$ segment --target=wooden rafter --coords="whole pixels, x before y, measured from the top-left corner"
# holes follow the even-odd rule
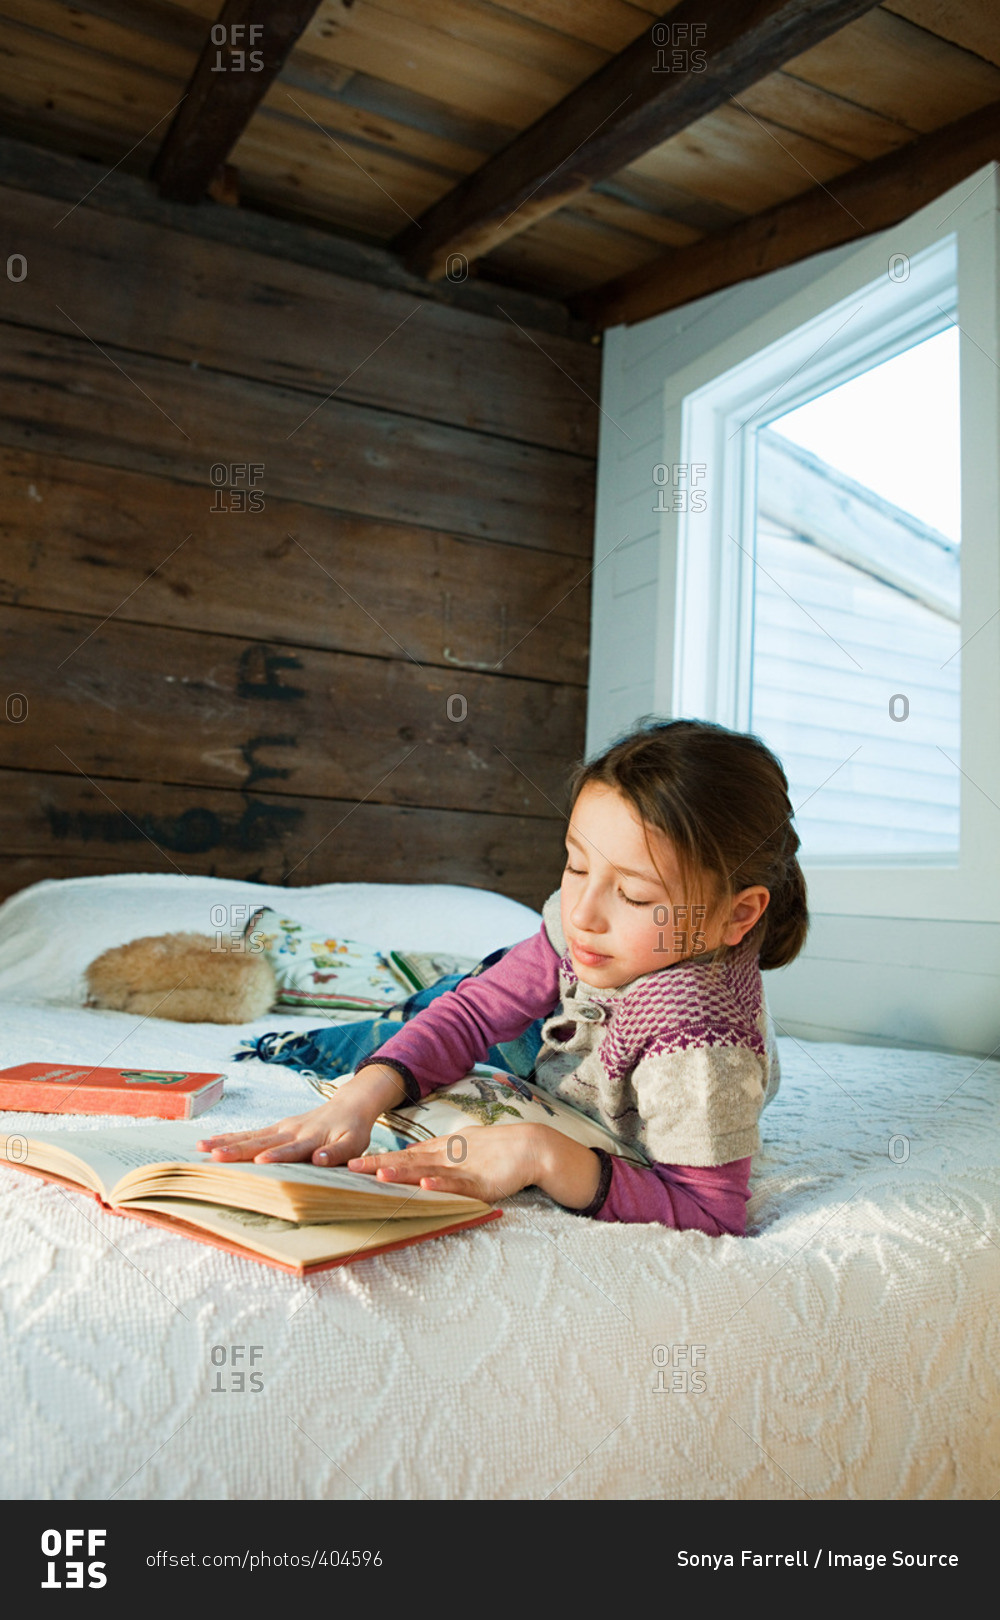
[[[863,164],[827,184],[819,184],[732,227],[670,252],[574,301],[574,310],[598,328],[631,323],[679,306],[733,284],[756,277],[838,245],[880,231],[898,223],[985,164],[1000,159],[1000,101],[995,101],[882,157]]]
[[[204,194],[318,8],[318,0],[227,0],[207,39],[184,98],[152,168],[162,194],[173,201],[197,202]]]
[[[794,57],[874,8],[876,0],[681,0],[679,4],[473,174],[448,193],[393,244],[411,268],[435,280],[444,274],[454,253],[472,260],[490,251],[624,167]]]

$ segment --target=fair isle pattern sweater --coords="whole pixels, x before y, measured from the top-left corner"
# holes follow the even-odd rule
[[[593,988],[576,976],[561,928],[559,890],[547,900],[539,933],[511,948],[495,966],[463,982],[416,1015],[362,1064],[385,1063],[401,1072],[411,1101],[463,1077],[491,1046],[516,1038],[537,1019],[545,1019],[535,1073],[537,1083],[584,1110],[618,1136],[637,1145],[653,1162],[645,1170],[599,1150],[600,1178],[592,1204],[575,1213],[608,1221],[649,1222],[716,1235],[744,1233],[751,1155],[759,1147],[758,1115],[778,1085],[778,1067],[756,957],[747,946],[733,948],[718,968],[703,960],[690,960],[641,977],[618,989]]]
[[[568,955],[560,921],[560,896],[557,890],[543,908],[543,926],[559,958],[559,1006],[542,1027],[543,1045],[535,1067],[537,1082],[587,1112],[654,1161],[695,1166],[722,1165],[759,1151],[759,1115],[778,1088],[779,1071],[756,951],[747,943],[732,948],[719,964],[696,958],[644,975],[617,989],[594,989],[578,978]]]

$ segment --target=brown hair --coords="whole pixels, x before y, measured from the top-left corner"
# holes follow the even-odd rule
[[[796,856],[800,841],[793,825],[787,778],[776,756],[755,735],[733,731],[713,722],[683,719],[664,722],[643,716],[636,730],[619,739],[601,756],[576,768],[571,784],[572,803],[589,783],[614,788],[634,809],[644,823],[665,835],[673,846],[686,882],[701,873],[714,883],[716,903],[728,907],[742,889],[762,884],[771,896],[762,917],[745,938],[758,942],[760,968],[769,969],[788,965],[803,948],[809,925],[805,879]]]

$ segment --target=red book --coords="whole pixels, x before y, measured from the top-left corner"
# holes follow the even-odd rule
[[[191,1119],[207,1111],[223,1096],[224,1076],[218,1073],[130,1068],[125,1070],[65,1063],[27,1063],[0,1071],[0,1109],[44,1113],[129,1115],[170,1119]]]

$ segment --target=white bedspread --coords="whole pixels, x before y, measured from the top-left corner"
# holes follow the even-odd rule
[[[108,1498],[968,1498],[994,1495],[1000,1471],[1000,1171],[997,1126],[1000,1065],[956,1056],[781,1040],[782,1090],[763,1118],[767,1149],[756,1161],[747,1240],[581,1221],[530,1190],[509,1201],[501,1221],[302,1281],[99,1210],[91,1200],[0,1168],[4,1392],[2,1488],[5,1497]],[[246,1029],[146,1021],[69,1004],[83,965],[107,945],[144,933],[211,925],[210,904],[270,899],[308,922],[331,915],[341,933],[387,946],[448,948],[476,955],[532,932],[536,915],[508,900],[470,890],[348,885],[295,891],[153,876],[43,884],[0,907],[0,1065],[44,1058],[227,1069],[227,1095],[205,1122],[224,1130],[311,1106],[314,1093],[289,1071],[256,1062],[226,1063]],[[51,1117],[4,1114],[2,1128],[50,1129]],[[256,1031],[322,1022],[277,1013],[253,1026]],[[261,1388],[238,1390],[232,1372],[251,1368]],[[100,1123],[74,1115],[66,1128]]]

